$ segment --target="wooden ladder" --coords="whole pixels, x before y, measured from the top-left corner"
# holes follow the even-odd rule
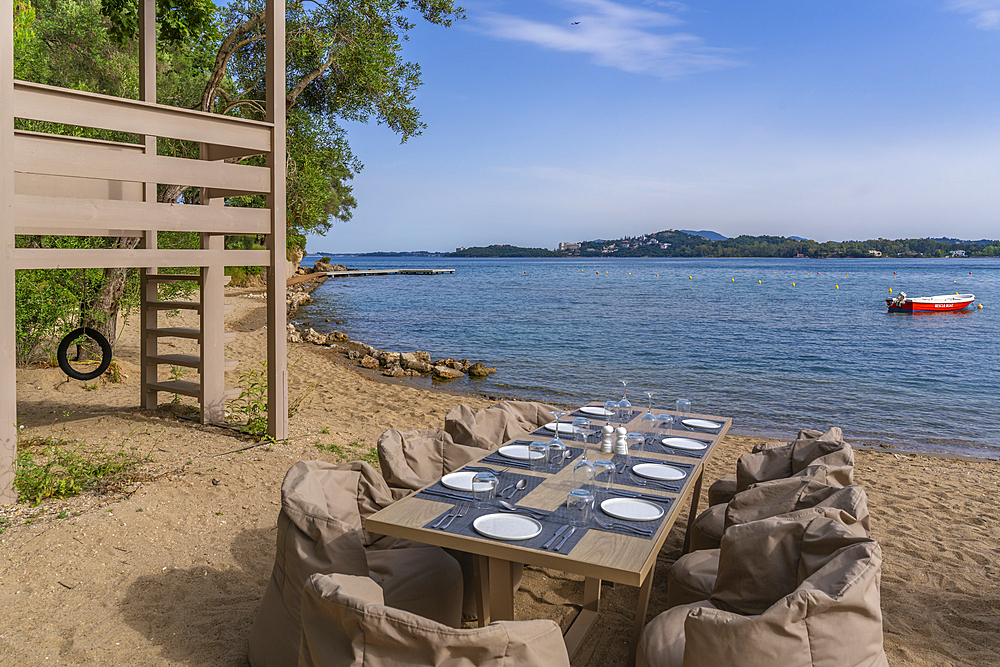
[[[195,397],[199,400],[201,423],[225,423],[225,401],[239,396],[240,389],[225,386],[224,373],[237,367],[238,360],[225,358],[224,344],[235,339],[235,333],[224,331],[224,315],[233,309],[225,305],[223,288],[230,280],[221,266],[201,267],[201,274],[189,275],[144,272],[141,279],[141,382],[142,406],[147,409],[157,409],[159,391]],[[199,296],[197,301],[159,301],[159,285],[184,281],[198,284]],[[200,328],[159,326],[159,313],[166,310],[192,310],[199,313]],[[200,350],[198,354],[160,354],[158,348],[158,340],[163,337],[183,338],[199,341]],[[159,380],[158,365],[169,365],[197,369],[200,381],[179,380]],[[225,237],[213,235],[202,244],[214,246]]]

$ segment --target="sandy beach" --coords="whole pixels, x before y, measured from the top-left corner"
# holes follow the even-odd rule
[[[151,412],[139,410],[137,317],[123,332],[116,354],[128,378],[120,384],[86,385],[50,368],[20,369],[17,381],[19,419],[24,437],[51,436],[116,449],[124,443],[154,457],[147,467],[154,478],[113,495],[78,498],[0,510],[0,665],[188,665],[196,667],[246,665],[246,639],[272,566],[281,481],[286,470],[297,460],[314,459],[341,462],[369,456],[384,429],[442,428],[447,411],[462,402],[478,409],[493,403],[485,398],[432,390],[360,372],[327,349],[307,343],[289,344],[290,397],[306,396],[291,421],[288,442],[257,445],[228,429],[202,426],[182,416],[183,409],[161,394],[161,409]],[[889,449],[857,451],[856,481],[868,491],[873,535],[883,547],[882,603],[886,648],[891,666],[1000,665],[1000,517],[997,508],[1000,462],[911,455]],[[637,589],[607,585],[602,593],[603,617],[572,664],[596,667],[623,665]],[[514,607],[518,619],[551,618],[568,627],[582,596],[583,580],[554,571],[528,568]],[[266,347],[262,299],[231,291],[226,300],[237,308],[227,316],[228,330],[238,332],[226,355],[241,360],[240,370],[262,367]],[[682,514],[661,551],[650,606],[650,618],[665,608],[667,567],[679,556],[687,516]],[[708,467],[707,482],[733,471],[736,459],[760,439],[730,435]],[[797,430],[814,424],[774,424],[791,439]],[[839,424],[851,443],[851,424]],[[227,384],[236,385],[238,371],[227,375]],[[181,341],[171,352],[189,352]]]

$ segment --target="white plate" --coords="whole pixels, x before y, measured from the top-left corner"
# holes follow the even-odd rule
[[[698,419],[686,419],[681,422],[686,426],[703,429],[716,429],[721,428],[722,424],[706,420]]]
[[[614,413],[602,407],[596,406],[586,406],[579,409],[579,411],[586,414],[603,418],[612,417]]]
[[[479,533],[487,537],[504,540],[526,540],[535,537],[541,533],[542,525],[536,520],[527,516],[510,513],[495,513],[481,516],[473,521],[473,528]]]
[[[662,464],[647,463],[643,463],[632,467],[634,473],[646,478],[662,481],[676,481],[686,478],[686,473],[678,468]]]
[[[476,472],[474,471],[457,471],[443,476],[440,481],[444,486],[454,490],[471,493],[473,491],[472,484],[472,480]]]
[[[670,437],[662,439],[662,443],[666,446],[678,449],[693,451],[698,451],[706,449],[708,445],[706,443],[687,438],[675,437]]]
[[[520,460],[536,460],[543,457],[542,452],[529,452],[529,447],[526,445],[507,445],[498,449],[499,454],[508,458]]]
[[[559,434],[575,434],[576,430],[571,423],[559,423]],[[551,432],[556,432],[556,422],[551,422],[544,425],[545,429]]]
[[[620,497],[622,498],[610,498],[603,501],[600,506],[603,512],[613,517],[625,520],[640,521],[653,521],[663,516],[664,512],[662,507],[653,503],[639,499]]]

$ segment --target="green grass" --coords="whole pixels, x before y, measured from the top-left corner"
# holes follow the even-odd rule
[[[18,493],[18,501],[35,506],[49,498],[65,498],[75,496],[86,491],[111,492],[120,490],[146,477],[142,470],[142,464],[150,460],[149,456],[138,453],[136,448],[126,448],[124,444],[116,451],[107,452],[104,448],[92,449],[83,444],[60,439],[35,437],[19,442],[14,485]]]
[[[317,449],[335,454],[337,457],[346,458],[347,452],[343,446],[330,443],[331,444],[326,444],[316,441],[315,445]]]

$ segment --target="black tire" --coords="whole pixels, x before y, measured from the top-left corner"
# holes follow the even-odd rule
[[[85,381],[94,379],[101,376],[108,368],[112,360],[112,349],[107,339],[100,333],[93,329],[85,327],[76,329],[65,336],[60,343],[57,354],[58,363],[61,370],[68,376],[72,378]],[[97,342],[101,348],[102,354],[101,362],[97,369],[86,373],[80,372],[71,367],[66,356],[70,344],[81,336],[86,336]]]

